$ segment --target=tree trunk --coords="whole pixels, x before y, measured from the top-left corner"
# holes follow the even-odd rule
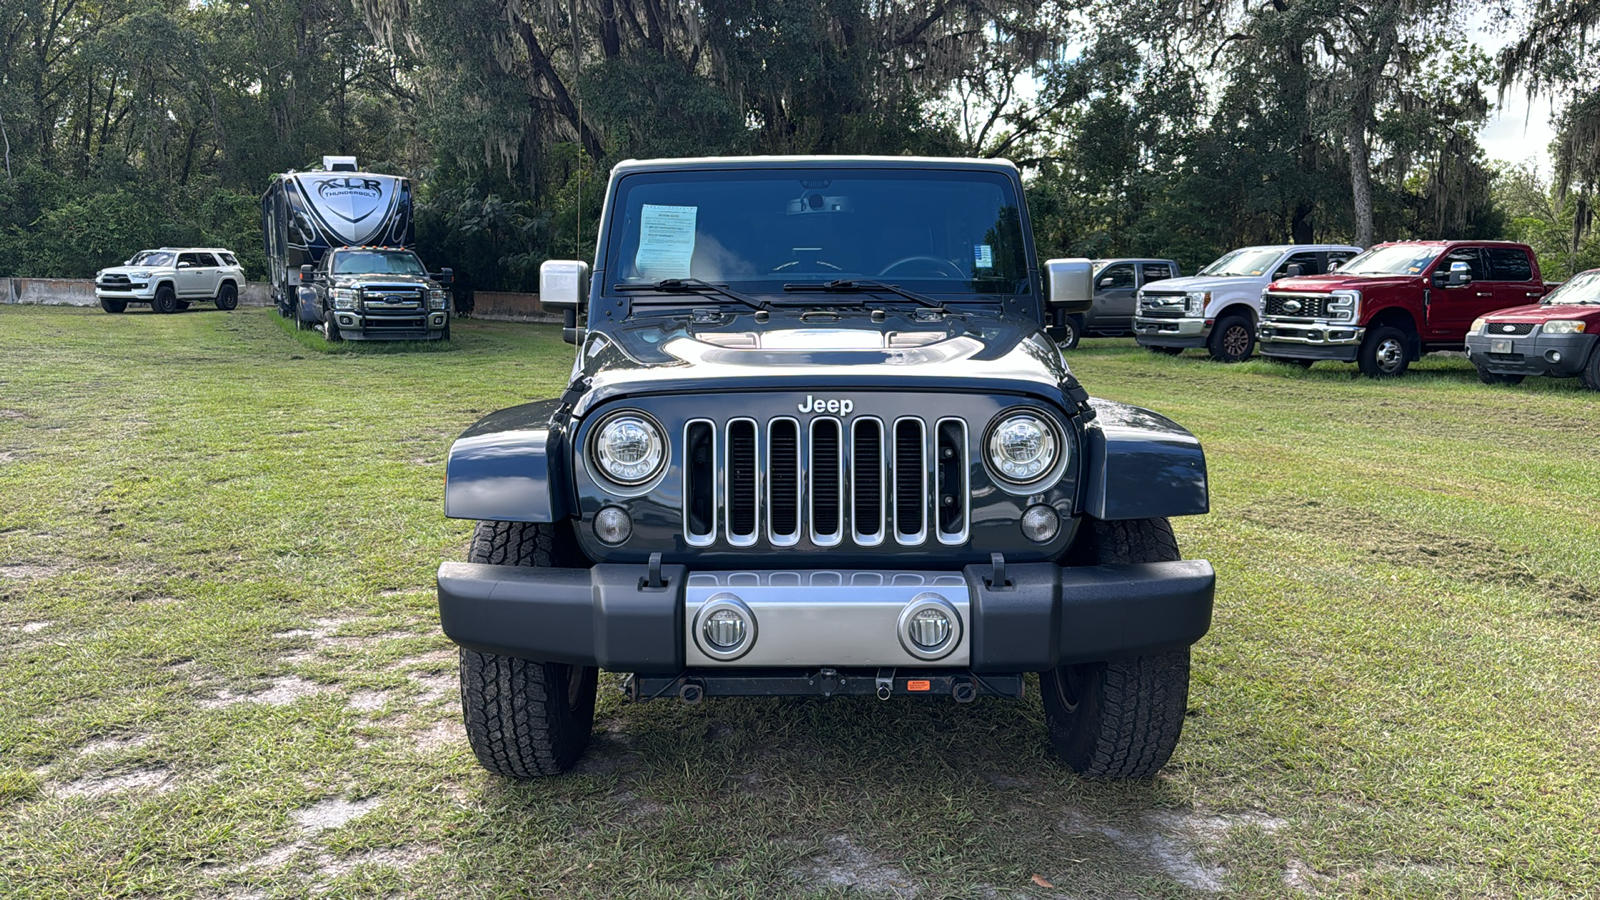
[[[1347,127],[1347,140],[1350,160],[1352,195],[1356,226],[1354,243],[1364,248],[1372,245],[1374,232],[1371,187],[1371,171],[1369,151],[1367,144],[1367,104],[1363,99],[1354,104]]]

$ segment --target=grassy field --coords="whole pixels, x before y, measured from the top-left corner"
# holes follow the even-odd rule
[[[572,358],[553,327],[459,322],[453,347],[420,354],[323,346],[280,327],[270,310],[115,316],[84,310],[9,307],[0,312],[0,889],[4,898],[392,896],[439,897],[786,897],[1597,896],[1600,881],[1600,397],[1565,381],[1485,388],[1462,359],[1429,358],[1400,383],[1373,383],[1331,363],[1312,369],[1151,357],[1125,341],[1087,341],[1069,360],[1093,393],[1156,408],[1196,431],[1209,450],[1214,513],[1175,523],[1186,555],[1213,560],[1219,584],[1214,630],[1196,649],[1190,719],[1173,762],[1154,783],[1085,784],[1051,760],[1035,695],[1021,702],[721,701],[625,705],[605,675],[595,743],[574,776],[541,784],[509,784],[477,768],[458,721],[454,652],[438,630],[430,579],[440,559],[463,557],[470,525],[441,517],[442,459],[452,438],[485,411],[556,391]]]

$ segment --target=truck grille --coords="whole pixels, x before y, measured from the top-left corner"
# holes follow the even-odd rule
[[[1138,315],[1149,318],[1181,318],[1185,315],[1186,294],[1169,294],[1146,292],[1140,296]]]
[[[424,307],[426,299],[425,292],[417,288],[409,286],[401,287],[366,286],[362,288],[361,297],[364,310],[419,310]]]
[[[1326,318],[1326,305],[1333,297],[1325,295],[1290,295],[1267,293],[1264,298],[1264,316],[1316,319]]]
[[[1530,334],[1535,323],[1511,323],[1491,322],[1483,329],[1483,334],[1497,336],[1505,335],[1510,336],[1524,336]]]
[[[845,420],[820,416],[803,425],[794,418],[780,417],[763,422],[741,417],[722,424],[703,419],[690,420],[684,428],[684,483],[683,524],[686,541],[692,546],[748,546],[764,538],[771,546],[793,546],[804,540],[815,546],[877,546],[888,540],[904,545],[921,545],[931,540],[955,545],[966,541],[969,494],[965,480],[968,465],[967,428],[963,419],[945,418],[930,424],[918,417],[901,417],[890,423],[872,416]]]

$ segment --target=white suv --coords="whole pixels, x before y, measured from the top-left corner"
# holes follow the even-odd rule
[[[130,303],[150,303],[154,312],[169,313],[188,308],[192,302],[205,301],[214,302],[218,309],[231,310],[237,306],[239,290],[246,283],[243,271],[234,255],[228,250],[217,248],[165,248],[141,251],[123,265],[100,270],[95,275],[96,297],[107,313],[122,313]]]

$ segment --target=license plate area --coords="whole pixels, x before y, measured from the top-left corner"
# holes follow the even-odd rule
[[[1491,340],[1489,352],[1497,354],[1509,354],[1513,352],[1513,342],[1507,338],[1500,340]]]

